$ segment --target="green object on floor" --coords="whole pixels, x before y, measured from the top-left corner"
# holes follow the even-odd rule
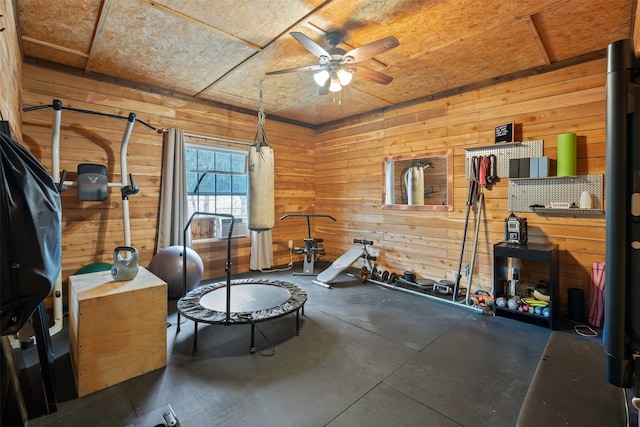
[[[82,267],[73,274],[75,275],[93,273],[97,272],[106,271],[110,271],[112,267],[112,264],[104,262],[95,262]]]

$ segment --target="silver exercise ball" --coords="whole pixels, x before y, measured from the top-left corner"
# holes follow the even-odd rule
[[[183,246],[179,245],[168,247],[160,250],[152,259],[148,268],[151,272],[168,284],[168,297],[173,299],[182,297],[184,292],[183,277]],[[204,267],[201,257],[192,249],[187,246],[187,269],[186,292],[188,292],[196,287],[202,278]]]

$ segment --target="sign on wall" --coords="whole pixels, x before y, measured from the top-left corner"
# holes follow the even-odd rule
[[[495,127],[495,144],[503,143],[507,143],[514,142],[514,135],[513,131],[514,127],[514,123],[513,122],[502,125]]]

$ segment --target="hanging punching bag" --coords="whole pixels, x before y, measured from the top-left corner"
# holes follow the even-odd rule
[[[407,190],[407,199],[409,205],[424,205],[424,172],[421,166],[412,166],[407,169],[404,177],[406,192]]]
[[[248,201],[248,228],[253,231],[259,232],[269,230],[273,228],[275,220],[274,183],[274,157],[272,148],[268,144],[266,133],[264,129],[264,118],[265,120],[262,86],[262,81],[260,81],[260,109],[258,113],[258,126],[254,140],[254,144],[250,147],[248,157],[249,194]]]
[[[273,228],[275,219],[274,194],[274,157],[272,148],[265,142],[257,142],[249,148],[248,163],[249,187],[248,218],[248,228],[253,231],[264,231]]]

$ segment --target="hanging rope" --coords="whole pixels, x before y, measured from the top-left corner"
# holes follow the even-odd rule
[[[259,102],[258,121],[258,125],[254,142],[255,147],[258,149],[262,146],[269,146],[266,134],[264,127],[265,116],[264,109],[263,86],[263,80],[259,80]]]

